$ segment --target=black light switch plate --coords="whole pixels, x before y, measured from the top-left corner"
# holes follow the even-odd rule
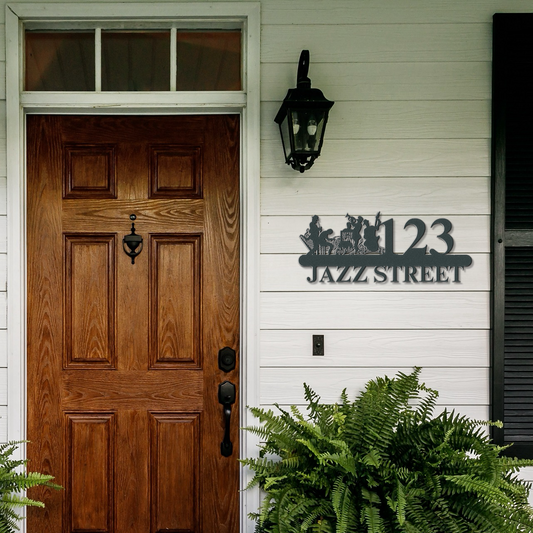
[[[313,335],[313,356],[324,356],[324,335]]]

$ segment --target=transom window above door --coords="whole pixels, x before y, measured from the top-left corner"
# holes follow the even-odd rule
[[[122,91],[242,91],[242,41],[240,29],[196,29],[162,28],[122,29],[100,27],[91,29],[59,30],[25,29],[25,66],[24,91]]]

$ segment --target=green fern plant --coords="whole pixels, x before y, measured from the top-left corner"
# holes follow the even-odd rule
[[[21,442],[0,443],[0,533],[13,533],[19,529],[17,523],[20,518],[16,511],[19,507],[32,506],[44,507],[44,503],[29,498],[22,494],[22,492],[32,487],[39,485],[43,485],[54,488],[60,489],[61,487],[51,482],[54,476],[46,475],[35,472],[24,472],[20,469],[26,466],[27,461],[14,459],[11,456]]]
[[[259,457],[241,460],[254,474],[250,486],[259,486],[266,493],[261,508],[250,516],[257,520],[257,533],[504,533],[533,531],[533,511],[528,504],[529,485],[515,475],[521,467],[533,465],[533,461],[513,459],[501,455],[503,448],[494,445],[486,434],[486,422],[479,422],[446,410],[437,416],[433,415],[438,393],[419,382],[420,367],[409,374],[400,373],[394,378],[380,377],[367,383],[363,392],[352,402],[343,390],[338,404],[323,404],[315,392],[304,384],[307,413],[306,417],[294,406],[288,411],[276,406],[279,413],[260,408],[250,409],[262,424],[245,429],[259,436],[262,442]]]

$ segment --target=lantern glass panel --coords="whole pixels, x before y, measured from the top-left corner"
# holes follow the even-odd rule
[[[291,141],[289,132],[289,128],[288,126],[289,122],[287,114],[280,125],[280,129],[282,140],[282,142],[285,154],[286,161],[288,161],[291,153]]]
[[[323,132],[325,113],[321,110],[301,110],[297,111],[292,111],[292,118],[294,137],[295,150],[300,153],[313,152],[318,152],[320,145]]]

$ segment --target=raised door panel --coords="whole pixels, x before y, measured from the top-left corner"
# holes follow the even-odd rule
[[[68,533],[107,533],[113,531],[114,517],[114,474],[115,436],[115,418],[113,413],[66,413],[66,440],[65,447],[67,451],[67,483],[65,487],[66,501],[66,524]]]
[[[202,148],[198,146],[172,145],[158,145],[149,147],[150,157],[150,198],[202,198]]]
[[[150,270],[151,274],[150,301],[151,367],[173,367],[177,365],[185,365],[189,367],[201,367],[199,340],[201,333],[201,235],[150,235]]]
[[[63,146],[64,156],[64,198],[116,198],[116,161],[115,144],[67,144]]]
[[[192,533],[199,530],[200,512],[200,448],[199,443],[200,413],[185,414],[181,413],[151,413],[151,486],[152,494],[151,533],[167,532],[172,533]]]
[[[115,367],[115,318],[116,312],[115,271],[116,235],[66,235],[64,237],[65,279],[64,285],[65,303],[64,311],[66,367]]]

